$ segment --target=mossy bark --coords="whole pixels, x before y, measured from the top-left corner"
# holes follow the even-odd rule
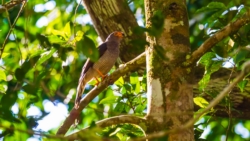
[[[182,63],[185,62],[186,57],[190,52],[189,32],[188,17],[184,0],[161,0],[155,1],[149,0],[145,0],[146,18],[146,25],[148,29],[156,30],[159,28],[158,34],[153,35],[149,32],[147,35],[147,40],[150,44],[146,49],[147,72],[148,96],[148,110],[147,119],[152,122],[147,129],[146,133],[150,133],[170,129],[168,130],[179,128],[194,116],[182,113],[193,112],[193,96],[191,82],[192,76],[192,69],[183,67]],[[167,137],[169,141],[177,140],[179,141],[184,140],[189,141],[194,140],[193,127],[190,128],[182,132],[171,134]],[[155,17],[163,21],[165,23],[160,27],[155,27]],[[174,113],[167,116],[163,116],[169,113]]]

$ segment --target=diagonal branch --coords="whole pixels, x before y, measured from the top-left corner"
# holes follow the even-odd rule
[[[147,124],[145,119],[144,118],[136,117],[138,116],[126,115],[121,115],[123,116],[118,116],[105,119],[98,122],[96,124],[97,127],[103,127],[101,128],[107,127],[112,125],[128,123],[133,124],[139,125],[142,129],[144,129],[146,125]],[[90,127],[86,127],[88,128],[85,128],[79,131],[68,136],[67,137],[67,138],[74,139],[81,138],[79,137],[87,131]]]
[[[243,80],[246,75],[250,72],[250,61],[249,61],[244,64],[243,65],[241,73],[236,77],[232,83],[231,83],[221,91],[219,95],[213,100],[210,103],[204,110],[196,115],[196,117],[188,121],[187,123],[180,127],[175,129],[166,131],[162,131],[148,135],[147,137],[139,138],[132,141],[143,141],[147,139],[159,138],[165,136],[169,134],[180,132],[189,128],[203,115],[208,112],[211,108],[215,107],[226,95],[230,93],[230,92],[237,84],[238,83]]]
[[[26,129],[26,130],[14,127],[15,126],[8,126],[1,124],[0,125],[1,130],[5,129],[6,130],[19,132],[23,134],[27,134],[31,135],[42,136],[52,139],[61,139],[63,140],[67,138],[61,135],[56,135],[46,134],[42,132],[30,130],[31,129]]]
[[[2,5],[0,5],[0,13],[5,12],[7,10],[9,10],[18,5],[25,2],[26,4],[26,0],[14,0],[7,2]]]
[[[214,35],[207,39],[198,49],[193,52],[190,58],[186,61],[185,66],[189,66],[197,62],[200,58],[203,55],[216,44],[226,37],[227,37],[231,34],[237,31],[243,26],[249,23],[250,21],[250,8],[242,17],[238,19],[234,22],[230,23],[222,29],[214,34]]]
[[[87,106],[87,104],[93,100],[97,95],[110,85],[110,83],[116,81],[119,77],[124,75],[129,72],[135,70],[145,63],[145,53],[142,53],[142,54],[138,56],[134,59],[127,63],[123,65],[114,72],[103,81],[96,87],[89,92],[80,102],[79,108],[77,109],[73,108],[69,115],[64,122],[57,132],[57,135],[62,135],[66,133],[70,127],[78,117],[83,109]]]

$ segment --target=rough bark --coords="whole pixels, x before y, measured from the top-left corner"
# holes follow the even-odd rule
[[[188,14],[187,16],[185,1],[181,0],[168,1],[162,0],[155,1],[145,0],[146,18],[146,26],[154,28],[153,20],[157,12],[163,15],[164,23],[161,34],[156,36],[147,35],[147,41],[151,44],[146,49],[147,79],[148,93],[148,107],[147,120],[151,121],[147,129],[146,133],[150,133],[168,129],[178,129],[188,121],[192,119],[192,115],[188,114],[168,116],[163,115],[173,111],[177,113],[183,112],[184,113],[193,111],[193,102],[192,87],[190,84],[192,76],[191,68],[186,68],[179,66],[186,60],[186,55],[190,53]],[[168,139],[169,141],[178,140],[178,141],[185,140],[194,140],[193,128],[191,127],[184,131],[177,133],[169,134]],[[164,52],[160,55],[159,51]]]
[[[135,17],[129,7],[126,1],[127,0],[84,0],[83,2],[86,9],[92,20],[94,26],[99,35],[103,41],[105,40],[108,35],[112,32],[116,30],[121,31],[125,33],[126,37],[122,42],[120,47],[120,51],[121,51],[120,57],[123,62],[125,62],[129,61],[137,56],[145,50],[144,46],[141,44],[133,44],[135,43],[139,43],[145,40],[145,36],[144,34],[140,34],[140,35],[134,33],[133,31],[138,25]]]

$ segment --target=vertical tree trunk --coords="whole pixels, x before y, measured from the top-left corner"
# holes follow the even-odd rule
[[[193,97],[191,84],[192,72],[191,74],[192,69],[181,67],[190,52],[189,31],[188,18],[185,0],[161,0],[155,1],[149,0],[145,0],[146,18],[146,26],[150,29],[147,36],[147,40],[150,44],[146,49],[147,72],[148,96],[148,110],[147,119],[150,123],[147,132],[148,133],[156,132],[162,130],[178,128],[192,118],[192,115],[184,113],[193,112]],[[168,135],[168,141],[179,141],[183,140],[188,141],[194,140],[193,128],[192,127],[184,131]],[[163,25],[157,24],[159,20],[165,21]],[[154,31],[161,33],[159,34],[154,34]]]

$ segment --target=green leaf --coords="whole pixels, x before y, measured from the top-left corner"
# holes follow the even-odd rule
[[[0,96],[2,94],[6,94],[6,90],[8,89],[5,89],[5,86],[7,85],[3,84],[0,83]]]
[[[124,84],[124,82],[123,77],[120,77],[117,81],[116,80],[114,84],[118,86],[118,87],[122,87]]]
[[[224,3],[218,2],[210,2],[206,7],[202,7],[202,8],[197,10],[196,13],[203,12],[217,11],[220,10],[226,10],[226,5],[225,7]]]
[[[126,86],[122,86],[121,90],[120,88],[120,93],[123,94],[125,94],[127,91],[125,87]]]
[[[82,51],[85,56],[89,58],[90,58],[90,60],[95,62],[97,61],[99,57],[99,53],[97,48],[96,48],[95,44],[92,39],[91,40],[88,36],[84,36],[83,40],[81,40],[77,42],[76,41],[76,46],[78,50]]]
[[[6,75],[4,71],[5,70],[0,69],[0,82],[2,80],[6,81]]]
[[[98,103],[101,104],[112,104],[117,102],[117,97],[113,96],[112,97],[110,96],[108,97],[107,97],[103,99]]]
[[[66,39],[65,40],[67,39],[68,40],[71,35],[71,33],[70,22],[68,22],[65,26],[63,30],[64,31],[64,35],[66,35]]]
[[[30,84],[23,86],[22,89],[29,94],[34,95],[36,95],[38,90],[38,88],[36,86],[32,85],[28,85]]]
[[[25,72],[22,70],[24,69],[18,68],[15,70],[15,76],[17,80],[22,81],[23,80],[25,76]]]
[[[49,38],[48,39],[50,43],[60,43],[58,44],[62,43],[66,43],[67,41],[62,39],[62,38],[59,37],[55,35],[51,35],[47,37]]]
[[[203,98],[201,97],[195,97],[194,99],[194,103],[202,108],[206,108],[209,103]]]
[[[134,92],[136,93],[136,94],[140,92],[141,88],[139,87],[141,87],[139,81],[138,81],[135,86]]]
[[[219,70],[222,65],[223,61],[219,60],[213,60],[217,57],[216,56],[214,52],[209,52],[207,53],[201,57],[200,61],[198,62],[201,64],[205,66],[205,73],[203,77],[199,82],[198,85],[199,83],[199,89],[200,91],[204,90],[209,82],[210,78],[210,75],[215,72]]]
[[[238,66],[240,62],[245,60],[249,54],[250,52],[246,50],[240,50],[236,56],[234,57],[234,61]]]
[[[39,41],[41,46],[45,48],[47,48],[51,47],[51,44],[49,40],[49,37],[39,34],[37,34],[36,37]],[[53,36],[54,36],[54,35],[53,34]]]
[[[124,110],[125,106],[125,104],[121,102],[120,102],[118,103],[117,103],[114,109],[114,112],[120,113]]]
[[[198,82],[199,86],[199,91],[203,91],[206,87],[209,82],[210,78],[210,74],[211,76],[210,72],[209,74],[207,73],[205,74],[204,74],[203,78]]]
[[[227,58],[229,54],[228,53],[229,49],[230,49],[233,47],[228,44],[229,40],[229,38],[227,38],[223,40],[218,43],[212,48],[213,52],[214,52],[218,55],[223,58]]]
[[[82,40],[83,38],[84,33],[81,31],[77,31],[76,35],[75,40],[78,41]]]
[[[58,30],[52,30],[52,35],[54,35],[64,37],[64,31]]]
[[[146,107],[146,105],[140,105],[136,106],[135,112],[138,113],[142,113],[143,111]]]
[[[248,80],[243,80],[236,85],[240,88],[241,92],[243,92],[245,88],[248,83]]]
[[[4,58],[10,55],[10,53],[7,53],[3,52],[2,54],[2,58]]]
[[[216,57],[216,54],[213,52],[209,52],[205,54],[201,57],[201,58],[199,62],[199,64],[201,64],[205,66],[209,66],[211,63],[212,59]]]
[[[43,53],[42,55],[37,62],[36,65],[39,65],[43,63],[48,60],[48,59],[52,57],[52,56],[56,51],[56,49],[52,48],[50,49],[52,50]]]
[[[137,73],[135,72],[133,73],[131,73],[130,78],[130,83],[133,84],[137,84],[139,82],[139,78]]]

